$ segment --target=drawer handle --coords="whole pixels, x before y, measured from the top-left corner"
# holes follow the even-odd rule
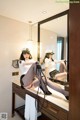
[[[56,114],[58,113],[58,110],[55,109],[51,107],[49,108],[48,109]]]

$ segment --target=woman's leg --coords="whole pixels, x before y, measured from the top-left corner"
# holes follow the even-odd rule
[[[64,89],[61,88],[58,84],[53,82],[48,79],[47,80],[47,85],[51,88],[61,93],[65,96],[69,96],[69,92],[64,90]]]
[[[40,83],[38,79],[36,78],[32,83],[32,87],[34,87],[34,88],[39,86]]]
[[[53,82],[51,82],[48,78],[47,80],[47,86],[48,86],[54,90],[55,90],[61,93],[65,96],[69,96],[69,92],[64,90],[65,89],[63,89],[57,84]],[[39,79],[41,80],[37,79],[32,82],[32,86],[35,87],[39,86],[40,84],[40,80],[45,82],[46,83],[44,78]],[[43,85],[44,88],[43,88],[45,91],[45,86]]]
[[[59,73],[55,75],[55,79],[57,80],[66,81],[67,77],[67,72],[62,72],[64,73]]]
[[[44,79],[42,78],[39,73],[38,74],[36,69],[36,63],[32,64],[32,65],[26,74],[23,78],[22,80],[23,80],[23,83],[24,83],[24,87],[29,86],[31,84],[31,85],[34,85],[35,87],[38,86],[40,84],[40,80],[43,80],[44,82],[46,82],[44,77]],[[69,94],[68,92],[62,89],[61,87],[56,84],[57,83],[51,82],[49,79],[47,79],[47,85],[53,89],[63,94],[63,95],[68,96]],[[38,80],[33,81],[35,75],[37,76]],[[39,74],[39,75],[38,75]],[[45,89],[45,88],[44,89]]]
[[[36,74],[36,63],[33,63],[28,71],[22,79],[23,85],[25,87],[29,86],[33,81]]]
[[[66,71],[67,71],[67,67],[65,63],[66,62],[61,62],[60,64],[60,68],[59,69],[60,73],[62,73]]]
[[[40,72],[42,71],[39,71],[41,69],[39,68],[40,66],[38,66],[39,65],[38,62],[36,62],[31,65],[30,69],[28,70],[28,72],[25,74],[25,76],[22,78],[23,85],[24,87],[29,86],[30,84],[32,84],[33,81],[34,81],[34,78],[36,76],[39,79],[40,78],[40,74],[41,74]],[[38,68],[37,67],[38,66]],[[37,70],[38,69],[38,70]]]

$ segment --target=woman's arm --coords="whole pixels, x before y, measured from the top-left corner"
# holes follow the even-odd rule
[[[66,60],[54,60],[55,63],[62,63]]]
[[[25,65],[30,65],[36,62],[33,60],[27,60],[22,64]]]

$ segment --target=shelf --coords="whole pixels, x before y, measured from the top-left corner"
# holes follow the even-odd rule
[[[19,115],[22,119],[23,120],[25,120],[24,115],[25,105],[21,106],[15,109],[15,110]],[[39,116],[37,120],[51,120],[43,114],[40,116]]]
[[[15,110],[23,120],[25,120],[24,115],[25,105],[21,106],[15,109]]]

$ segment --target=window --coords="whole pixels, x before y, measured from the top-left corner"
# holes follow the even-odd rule
[[[57,60],[60,60],[64,58],[64,38],[62,37],[58,37],[57,40]],[[57,68],[59,71],[59,64],[57,64]]]

